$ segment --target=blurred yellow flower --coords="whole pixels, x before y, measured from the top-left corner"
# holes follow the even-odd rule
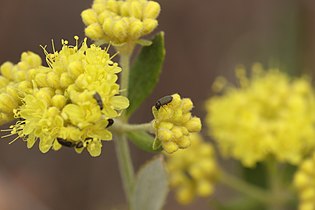
[[[86,38],[80,47],[78,45],[78,37],[74,37],[77,41],[76,46],[70,46],[67,41],[62,41],[63,47],[59,52],[55,51],[51,54],[45,50],[46,58],[49,67],[42,66],[37,68],[35,73],[32,92],[26,95],[23,99],[23,104],[15,110],[15,117],[19,120],[12,128],[11,134],[16,134],[27,141],[29,148],[33,146],[36,140],[39,140],[39,150],[44,153],[47,152],[52,148],[56,150],[64,146],[73,147],[80,153],[85,147],[93,157],[101,155],[101,140],[112,140],[111,132],[106,129],[110,119],[120,116],[121,111],[129,107],[129,102],[127,98],[119,95],[120,91],[119,86],[116,82],[118,78],[116,74],[121,71],[117,64],[112,61],[107,51],[93,45],[87,47]]]
[[[214,151],[212,145],[209,143],[204,142],[201,136],[197,134],[191,134],[191,145],[188,149],[179,151],[173,154],[167,155],[166,164],[167,170],[168,170],[170,186],[176,190],[176,198],[180,204],[187,204],[191,202],[197,196],[206,197],[211,195],[214,191],[214,185],[217,179],[219,174],[217,164],[214,155]]]
[[[314,152],[313,156],[303,161],[300,165],[298,170],[295,175],[294,180],[294,184],[298,191],[298,193],[300,200],[299,206],[299,210],[315,210],[315,154]]]
[[[281,162],[288,162],[292,164],[298,164],[304,156],[314,149],[315,145],[315,107],[314,92],[309,81],[305,78],[301,78],[291,79],[286,75],[277,69],[270,69],[265,72],[260,64],[254,64],[252,71],[252,78],[247,78],[244,68],[239,68],[236,72],[239,79],[240,87],[224,86],[215,83],[217,90],[220,85],[223,89],[223,94],[219,96],[215,96],[209,99],[206,104],[206,108],[208,113],[206,119],[209,128],[209,133],[217,142],[222,153],[227,156],[230,156],[241,161],[246,166],[253,166],[258,162],[264,160],[271,155],[277,160]],[[224,84],[222,78],[220,78],[219,84]]]
[[[131,43],[137,41],[141,37],[150,33],[157,27],[158,23],[156,19],[160,11],[160,6],[157,2],[145,0],[94,0],[94,2],[91,9],[84,10],[81,14],[82,20],[86,26],[85,31],[86,36],[96,41],[103,41],[108,43],[110,42],[117,46],[125,43]]]
[[[195,132],[199,132],[201,129],[201,120],[197,117],[192,117],[191,112],[193,105],[192,101],[188,98],[181,99],[180,94],[174,94],[171,96],[167,96],[169,99],[167,104],[159,104],[152,107],[152,111],[154,116],[153,125],[156,135],[155,144],[161,144],[164,150],[169,153],[173,153],[179,149],[183,149],[189,147],[191,143],[191,134]]]

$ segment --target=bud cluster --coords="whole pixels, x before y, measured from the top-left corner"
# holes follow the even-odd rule
[[[166,165],[169,173],[170,186],[176,189],[176,197],[178,201],[183,204],[187,204],[191,202],[194,198],[196,196],[206,197],[212,194],[214,190],[214,184],[218,176],[218,169],[216,161],[214,155],[214,150],[211,144],[204,142],[201,136],[197,134],[191,134],[191,146],[185,150],[179,151],[173,154],[167,155]]]
[[[21,97],[23,96],[23,92],[27,92],[31,90],[32,86],[31,82],[34,77],[35,68],[39,67],[42,63],[41,59],[38,55],[34,53],[29,51],[30,52],[23,52],[21,56],[21,61],[15,65],[11,62],[7,62],[3,63],[0,67],[1,76],[0,77],[0,124],[3,124],[13,119],[13,110],[17,108],[18,106],[22,104]]]
[[[198,132],[201,130],[201,122],[199,118],[191,116],[191,110],[193,107],[192,101],[188,98],[181,99],[180,94],[173,94],[170,102],[164,105],[157,109],[156,106],[152,107],[152,111],[154,116],[153,124],[156,134],[156,141],[160,142],[164,150],[169,153],[173,153],[179,149],[183,149],[189,147],[191,143],[191,138],[190,140],[191,133]]]
[[[158,23],[156,19],[160,11],[160,6],[157,2],[144,0],[128,0],[124,1],[120,0],[95,0],[91,9],[84,10],[81,15],[83,21],[86,26],[85,31],[86,36],[96,41],[112,42],[115,46],[129,42],[135,42],[141,37],[150,33],[157,27]]]
[[[296,173],[294,179],[294,184],[298,191],[299,196],[300,200],[299,206],[299,210],[315,210],[315,178],[314,180],[315,174],[315,153],[313,156],[305,160],[300,164],[299,169]]]

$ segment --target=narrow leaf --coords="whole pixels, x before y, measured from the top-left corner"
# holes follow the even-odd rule
[[[136,110],[147,97],[151,94],[159,79],[161,71],[165,56],[164,39],[164,34],[165,33],[161,32],[155,36],[150,46],[143,46],[139,54],[131,68],[130,72],[129,81],[129,92],[128,97],[130,101],[130,105],[126,113],[129,116]]]
[[[164,167],[162,156],[158,157],[160,158],[156,158],[147,163],[139,172],[137,176],[137,181],[136,179],[135,187],[131,199],[131,210],[161,210],[165,202],[168,192],[168,187],[167,174]]]

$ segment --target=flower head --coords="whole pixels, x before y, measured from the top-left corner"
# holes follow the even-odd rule
[[[150,33],[157,27],[158,23],[156,19],[160,11],[160,6],[157,2],[145,0],[94,0],[94,2],[91,9],[84,10],[81,15],[83,21],[86,26],[85,35],[94,40],[99,41],[112,42],[115,46],[129,42],[135,42],[141,37]]]
[[[209,143],[204,142],[201,136],[197,134],[191,134],[191,147],[185,150],[179,151],[173,154],[167,155],[166,165],[169,175],[169,179],[171,187],[176,189],[176,197],[178,201],[182,204],[188,204],[193,200],[195,196],[199,196],[204,197],[209,196],[213,193],[214,189],[214,184],[218,176],[218,169],[214,155],[214,151],[212,145]]]
[[[1,74],[0,79],[0,125],[10,121],[14,119],[13,114],[13,110],[22,104],[21,97],[23,97],[23,93],[27,92],[31,90],[32,86],[31,80],[33,79],[32,76],[34,72],[34,68],[38,68],[41,64],[41,58],[36,54],[32,52],[28,51],[21,54],[21,60],[15,66],[12,62],[7,62],[3,63],[0,67]]]
[[[206,121],[210,129],[209,133],[218,142],[221,152],[225,155],[230,156],[239,160],[246,166],[254,166],[257,162],[265,160],[269,156],[273,156],[276,160],[293,164],[299,163],[305,154],[307,154],[315,148],[315,102],[314,93],[310,83],[307,79],[303,78],[291,79],[286,75],[277,69],[271,69],[264,72],[260,64],[256,64],[253,68],[251,80],[245,76],[245,71],[242,67],[236,71],[239,78],[240,87],[228,87],[224,89],[222,95],[213,97],[207,101],[206,106],[208,113]],[[222,84],[222,80],[218,83]]]
[[[315,178],[314,180],[315,174],[315,154],[314,152],[313,156],[303,161],[300,165],[298,170],[295,175],[294,180],[294,184],[298,191],[298,194],[300,199],[299,210],[315,210]]]
[[[49,53],[45,50],[48,67],[42,66],[36,69],[33,84],[33,90],[23,98],[23,105],[19,107],[15,110],[15,118],[19,119],[16,125],[12,126],[12,133],[24,138],[27,142],[29,148],[33,146],[36,140],[39,140],[39,150],[44,153],[48,151],[52,148],[56,150],[64,146],[73,147],[80,153],[85,147],[93,157],[100,155],[102,145],[100,140],[112,140],[111,132],[106,129],[110,119],[120,116],[121,110],[128,108],[129,102],[127,98],[119,95],[120,91],[119,86],[116,82],[118,78],[116,74],[121,71],[117,64],[112,61],[107,51],[93,45],[88,46],[85,39],[82,45],[79,47],[77,42],[75,46],[70,46],[67,41],[62,41],[63,48],[58,52]],[[74,38],[78,41],[78,36]]]
[[[178,150],[179,148],[182,149],[189,147],[191,143],[191,134],[195,132],[199,132],[201,129],[201,120],[197,117],[192,117],[191,112],[193,105],[192,101],[188,98],[181,99],[180,94],[174,94],[171,96],[167,96],[170,98],[163,102],[163,98],[158,101],[156,106],[152,107],[152,111],[154,116],[153,125],[155,130],[156,136],[155,144],[162,145],[163,149],[168,153],[172,153]]]

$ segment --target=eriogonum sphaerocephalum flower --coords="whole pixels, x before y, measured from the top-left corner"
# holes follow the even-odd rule
[[[299,168],[295,175],[294,180],[294,184],[298,191],[298,193],[300,200],[299,206],[299,210],[315,210],[315,154],[314,152],[313,156],[303,161],[299,166]]]
[[[121,111],[129,107],[129,102],[127,98],[119,95],[120,91],[117,82],[117,75],[121,70],[117,63],[114,63],[107,51],[94,45],[88,46],[85,39],[81,46],[78,46],[78,37],[74,37],[77,41],[76,46],[70,46],[67,41],[62,41],[63,48],[58,52],[48,53],[45,49],[46,59],[49,67],[42,66],[38,68],[33,82],[33,91],[23,98],[23,105],[15,110],[15,118],[19,119],[17,123],[13,126],[11,132],[26,140],[29,148],[33,146],[36,140],[39,140],[39,148],[41,152],[46,153],[52,148],[58,150],[62,145],[73,147],[80,153],[85,147],[92,156],[100,156],[102,144],[100,140],[112,140],[111,132],[106,129],[110,119],[120,116]]]
[[[94,2],[91,9],[84,10],[81,15],[83,21],[86,26],[85,31],[86,36],[96,41],[112,42],[115,46],[129,42],[135,42],[141,37],[150,33],[157,27],[158,23],[156,19],[160,11],[160,6],[157,2],[144,0],[94,0]]]
[[[213,97],[208,100],[206,104],[207,114],[206,121],[210,129],[209,133],[219,145],[220,150],[224,155],[232,157],[241,161],[244,166],[252,166],[270,156],[281,162],[288,162],[292,164],[298,164],[305,155],[315,148],[315,132],[314,128],[315,122],[315,103],[314,92],[309,81],[305,78],[301,78],[291,79],[286,75],[277,69],[270,69],[265,72],[260,64],[253,65],[252,78],[247,78],[244,68],[240,68],[236,71],[239,78],[240,87],[229,86],[224,89],[222,95]]]
[[[206,197],[211,195],[214,191],[214,185],[217,179],[219,174],[217,164],[215,159],[214,150],[211,144],[204,142],[201,136],[197,134],[191,134],[191,146],[185,150],[182,150],[172,154],[168,155],[167,154],[166,165],[169,177],[170,186],[176,190],[176,198],[179,203],[183,204],[187,204],[191,202],[197,196]]]
[[[158,109],[153,105],[152,110],[154,116],[153,125],[156,135],[155,144],[161,144],[164,150],[168,153],[172,153],[178,150],[179,148],[182,149],[189,147],[191,143],[191,133],[198,132],[201,130],[201,120],[197,117],[192,117],[191,112],[193,105],[192,101],[188,98],[181,99],[179,94],[172,94],[172,100],[158,108]]]
[[[15,65],[10,62],[6,62],[1,65],[0,70],[1,74],[0,79],[0,125],[8,122],[14,119],[13,112],[18,106],[22,104],[21,97],[23,97],[23,93],[30,91],[32,89],[32,85],[31,81],[34,75],[34,69],[40,66],[42,62],[40,57],[36,53],[30,52],[23,52],[21,55],[21,60]]]

